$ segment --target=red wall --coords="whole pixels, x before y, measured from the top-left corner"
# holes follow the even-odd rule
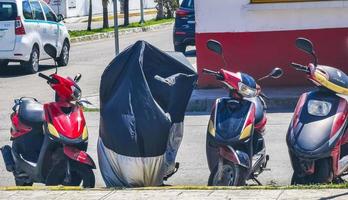
[[[275,86],[299,86],[309,84],[303,73],[295,71],[289,64],[295,62],[303,64],[307,64],[311,61],[311,57],[295,47],[295,39],[298,37],[304,37],[309,39],[313,42],[320,64],[327,65],[339,68],[348,74],[348,28],[337,28],[335,29],[321,29],[311,30],[289,31],[259,32],[235,33],[196,33],[197,65],[199,73],[199,87],[203,88],[216,87],[219,85],[216,81],[209,77],[201,74],[202,68],[207,68],[216,70],[223,66],[223,63],[218,55],[209,51],[206,47],[206,41],[210,39],[218,40],[222,43],[225,55],[228,65],[226,69],[233,71],[239,71],[250,74],[255,78],[261,77],[271,71],[272,68],[277,66],[283,68],[285,74],[281,79],[275,80],[268,80],[262,83],[262,85]]]

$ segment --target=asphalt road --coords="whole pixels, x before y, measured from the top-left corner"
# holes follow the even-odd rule
[[[176,185],[206,185],[209,175],[209,170],[207,164],[205,153],[205,144],[206,130],[209,117],[206,113],[204,114],[188,114],[185,120],[184,137],[177,156],[177,160],[180,164],[179,171],[165,184]],[[264,173],[259,176],[259,180],[264,184],[271,185],[286,185],[290,183],[290,180],[292,171],[286,148],[285,137],[286,130],[291,117],[291,113],[269,113],[267,131],[265,136],[267,152],[270,156],[269,164],[268,166],[272,171],[264,171]],[[89,129],[89,147],[88,152],[97,164],[97,143],[99,124],[99,113],[86,113],[86,118]],[[14,185],[14,182],[12,174],[6,171],[2,159],[0,162],[0,186],[5,186]],[[8,130],[0,130],[0,145],[8,144]],[[94,171],[96,175],[96,186],[101,188],[105,186],[98,169]],[[256,184],[253,182],[249,182],[249,184]]]
[[[205,158],[205,135],[208,116],[205,114],[201,115],[188,115],[186,119],[184,140],[183,141],[177,159],[181,163],[181,167],[178,173],[168,181],[168,184],[179,185],[206,185],[209,174]],[[13,99],[25,96],[34,96],[42,102],[52,101],[53,96],[53,92],[45,82],[36,75],[26,75],[18,65],[12,65],[7,69],[1,70],[0,77],[0,147],[9,143],[9,133],[10,123],[9,116],[11,109]],[[84,96],[92,96],[98,94],[100,78],[103,71],[108,64],[114,57],[114,44],[112,39],[77,44],[73,44],[71,51],[71,60],[69,66],[60,68],[58,74],[73,76],[77,73],[82,73],[82,78],[79,84],[83,91]],[[265,184],[271,184],[284,185],[289,183],[291,174],[291,168],[288,157],[285,141],[285,135],[291,115],[290,113],[271,113],[269,116],[268,131],[266,136],[267,148],[271,158],[268,166],[273,170],[264,172],[260,177],[261,182]],[[141,39],[149,42],[163,50],[169,51],[173,50],[172,39],[172,29],[168,29],[152,32],[138,33],[121,36],[120,41],[121,50],[136,41]],[[96,152],[96,143],[98,135],[98,129],[99,117],[98,113],[86,113],[87,123],[89,127],[90,137],[90,145],[89,152],[95,161],[97,161]],[[14,185],[13,176],[5,170],[2,159],[0,159],[0,186]],[[52,65],[53,61],[44,61],[42,68],[42,73],[49,74],[54,72]],[[96,169],[97,179],[97,186],[104,186],[100,173]],[[190,50],[187,54],[191,63],[195,64],[194,51]]]

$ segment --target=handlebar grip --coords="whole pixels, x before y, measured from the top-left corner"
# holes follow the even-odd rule
[[[39,73],[38,76],[48,81],[48,83],[56,84],[59,82],[57,80],[45,75],[41,73]]]
[[[48,81],[52,80],[51,79],[51,78],[41,73],[39,73],[38,76],[47,80]]]
[[[204,73],[210,74],[214,74],[215,75],[219,73],[208,69],[205,69],[205,68],[201,71]]]
[[[309,72],[309,68],[306,66],[300,65],[302,64],[295,63],[291,63],[291,64],[295,69],[299,71],[303,71],[308,73]]]

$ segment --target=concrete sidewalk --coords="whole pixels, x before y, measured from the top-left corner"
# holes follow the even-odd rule
[[[302,93],[312,90],[314,88],[308,87],[290,87],[288,88],[264,88],[263,91],[269,98],[266,102],[269,110],[292,110],[295,108],[298,99]],[[225,89],[198,89],[193,91],[192,95],[187,108],[187,112],[209,112],[212,106],[216,99],[220,97],[224,97],[228,96],[228,91]],[[91,102],[94,106],[90,108],[99,108],[99,95],[94,95],[85,98]]]
[[[216,200],[220,199],[227,200],[240,200],[244,199],[265,200],[294,200],[299,199],[324,200],[328,199],[343,200],[348,199],[348,190],[346,189],[297,190],[222,190],[135,190],[97,190],[65,191],[47,191],[43,190],[33,191],[0,191],[0,199],[11,199],[15,200],[24,199],[33,199],[38,200],[42,199],[47,200],[47,199],[64,200],[81,199],[85,200],[100,199],[109,199],[126,200],[147,199],[166,200],[170,199],[177,200],[183,199],[188,200],[209,200]]]

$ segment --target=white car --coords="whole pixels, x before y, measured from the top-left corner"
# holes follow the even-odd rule
[[[36,73],[39,69],[39,61],[41,60],[50,58],[44,51],[43,46],[48,43],[53,45],[57,48],[58,56],[57,61],[59,66],[66,66],[69,61],[69,55],[70,45],[69,34],[63,22],[63,15],[56,15],[53,11],[44,1],[38,0],[0,0],[0,67],[3,68],[7,66],[9,62],[20,62],[27,72],[32,73]]]

